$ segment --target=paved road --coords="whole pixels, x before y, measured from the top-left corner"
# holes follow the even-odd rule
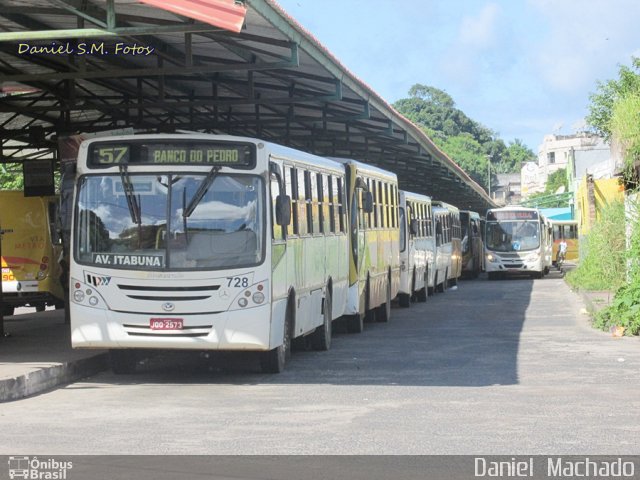
[[[367,324],[362,335],[336,334],[331,352],[296,352],[284,375],[260,375],[255,357],[217,357],[208,359],[183,354],[151,359],[136,376],[116,376],[108,372],[30,399],[0,405],[0,454],[51,454],[441,454],[640,454],[640,340],[614,338],[589,328],[578,299],[558,277],[541,280],[463,281],[457,290],[431,297],[426,304],[414,304],[409,310],[394,308],[390,324]]]

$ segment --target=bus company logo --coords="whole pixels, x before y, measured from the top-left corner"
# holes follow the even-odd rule
[[[86,283],[87,283],[94,286],[95,287],[101,286],[105,286],[109,285],[111,278],[110,276],[100,276],[88,274],[86,274]]]
[[[73,468],[72,462],[68,461],[60,461],[50,458],[44,460],[40,460],[36,457],[20,456],[10,456],[8,462],[10,480],[18,479],[41,480],[63,480],[67,479],[67,471]]]

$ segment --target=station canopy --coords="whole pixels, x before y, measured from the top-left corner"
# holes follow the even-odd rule
[[[397,172],[401,188],[483,213],[493,203],[482,188],[431,142],[421,129],[410,122],[345,67],[326,48],[272,0],[63,0],[4,0],[0,9],[0,161],[18,163],[37,158],[56,158],[58,136],[123,129],[141,132],[199,131],[256,137],[324,156],[352,158]],[[353,48],[367,48],[355,39]]]

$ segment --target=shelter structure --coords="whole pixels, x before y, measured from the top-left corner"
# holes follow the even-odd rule
[[[37,159],[58,159],[57,140],[61,136],[125,128],[140,132],[189,130],[257,137],[324,156],[355,158],[396,172],[403,189],[423,193],[463,208],[481,212],[494,205],[483,189],[420,130],[347,69],[309,33],[272,0],[166,0],[5,0],[0,11],[0,162],[25,162]]]

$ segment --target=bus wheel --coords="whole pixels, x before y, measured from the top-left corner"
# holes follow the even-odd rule
[[[376,308],[376,321],[385,323],[389,321],[391,316],[391,283],[390,279],[388,279],[386,291],[386,298],[385,303]]]
[[[261,369],[263,373],[280,373],[284,370],[286,362],[290,357],[291,353],[291,304],[287,307],[287,311],[285,317],[283,340],[282,344],[275,348],[266,352],[263,352],[260,359]]]
[[[138,359],[137,351],[133,350],[113,350],[109,350],[110,364],[112,369],[115,374],[131,374],[135,373]]]
[[[442,293],[445,293],[447,289],[449,279],[448,278],[448,268],[445,272],[444,280],[443,281],[440,285],[439,287],[439,291]]]
[[[15,308],[14,306],[5,304],[2,311],[3,316],[9,316],[14,315]]]
[[[406,308],[410,307],[411,303],[411,295],[402,293],[398,295],[399,304],[401,307]]]
[[[425,274],[424,287],[420,290],[416,292],[416,300],[419,302],[425,302],[427,301],[428,293],[428,272],[425,272]]]
[[[362,333],[364,328],[364,315],[359,313],[358,314],[350,315],[345,316],[347,332],[350,333]]]
[[[39,303],[35,305],[36,312],[41,312],[45,311],[46,307],[44,303]]]
[[[324,302],[324,313],[323,324],[316,328],[314,332],[311,335],[311,345],[314,350],[323,351],[329,350],[331,345],[332,313],[332,304],[330,291],[327,289],[326,296]]]

